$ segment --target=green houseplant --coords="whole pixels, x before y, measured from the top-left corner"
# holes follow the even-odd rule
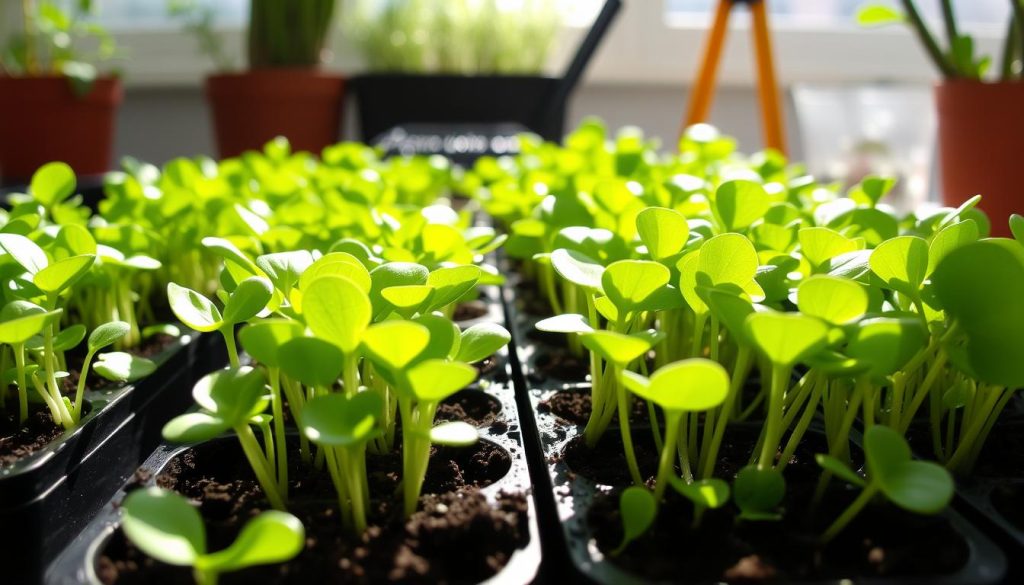
[[[559,3],[540,0],[510,3],[493,0],[384,0],[358,0],[347,8],[346,32],[363,56],[367,70],[351,80],[358,107],[361,139],[369,142],[384,138],[389,130],[407,124],[435,125],[458,129],[459,125],[517,123],[549,140],[559,140],[563,134],[566,99],[619,7],[619,0],[608,0],[563,79],[545,72],[563,21]],[[461,152],[440,150],[451,157]]]
[[[937,33],[928,26],[914,0],[901,0],[899,9],[877,4],[866,4],[858,13],[858,22],[870,26],[903,22],[912,29],[943,79],[935,86],[939,137],[939,163],[943,200],[946,205],[957,206],[978,193],[984,195],[983,207],[994,219],[993,234],[1008,237],[1008,227],[1003,219],[1024,209],[1016,187],[1016,177],[1012,170],[1016,162],[1015,154],[1024,146],[1020,137],[1024,131],[1024,117],[1018,106],[1024,98],[1022,75],[1024,71],[1024,8],[1015,0],[1008,3],[1012,6],[1002,52],[998,57],[976,55],[974,39],[961,29],[951,0],[942,0],[942,32]]]
[[[27,0],[20,3],[20,28],[2,41],[0,56],[0,178],[4,182],[27,181],[39,166],[53,160],[65,161],[80,175],[97,175],[107,170],[111,161],[116,113],[123,96],[119,77],[100,73],[98,69],[117,54],[117,48],[107,31],[93,20],[93,2],[86,0],[76,1],[73,6],[50,0]],[[6,6],[5,11],[15,12]]]
[[[230,73],[231,59],[225,54],[220,39],[214,30],[215,3],[201,0],[172,0],[169,5],[171,13],[184,20],[185,28],[197,35],[201,50],[211,58],[219,71],[206,79],[206,91],[211,110],[218,150],[221,158],[236,156],[247,150],[255,150],[276,136],[286,136],[296,149],[318,153],[338,140],[345,86],[343,77],[319,69],[324,60],[337,0],[320,0],[301,2],[282,0],[251,0],[246,42],[248,71]]]

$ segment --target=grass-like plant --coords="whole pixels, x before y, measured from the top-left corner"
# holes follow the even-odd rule
[[[512,4],[491,0],[452,0],[439,2],[435,0],[357,0],[346,10],[345,32],[354,40],[369,68],[374,71],[394,71],[414,73],[492,74],[537,74],[545,68],[562,20],[556,3],[533,0]]]

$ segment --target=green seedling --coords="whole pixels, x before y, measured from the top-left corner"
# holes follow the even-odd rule
[[[657,519],[658,503],[656,497],[644,487],[633,486],[625,489],[620,497],[620,513],[623,523],[623,538],[620,545],[610,553],[615,556],[622,553],[628,545],[646,533]]]
[[[175,443],[190,443],[206,441],[216,437],[229,430],[235,433],[246,457],[266,497],[274,508],[280,510],[285,510],[285,499],[275,480],[275,471],[266,454],[277,452],[272,445],[264,451],[250,426],[250,421],[266,409],[268,402],[265,392],[265,379],[261,371],[246,367],[222,370],[208,374],[198,381],[193,389],[192,396],[201,410],[178,416],[164,426],[163,435],[166,440]],[[286,437],[280,436],[276,440],[283,441]]]
[[[363,392],[353,395],[335,394],[320,396],[312,400],[306,405],[302,425],[303,435],[312,442],[327,449],[326,460],[333,484],[338,495],[343,525],[360,535],[366,528],[366,515],[369,505],[369,493],[365,459],[367,443],[377,434],[381,432],[376,423],[375,417],[384,408],[382,396],[372,392]]]
[[[847,526],[876,495],[882,495],[890,502],[913,513],[935,515],[946,508],[952,499],[954,486],[951,475],[939,465],[930,462],[913,460],[908,444],[898,432],[882,425],[869,428],[864,437],[864,448],[867,465],[867,479],[862,479],[842,462],[829,456],[819,455],[818,462],[823,467],[862,489],[857,498],[826,530],[822,536],[823,542],[829,542]]]
[[[669,482],[678,449],[682,478],[686,484],[694,484],[695,478],[690,457],[691,450],[689,443],[693,438],[686,427],[687,413],[704,412],[719,406],[726,398],[730,385],[727,371],[720,365],[707,359],[693,358],[668,365],[656,371],[649,379],[633,372],[626,371],[621,374],[623,383],[631,392],[659,406],[665,414],[665,431],[664,444],[661,450],[654,494],[656,500],[660,500]],[[699,480],[707,482],[719,481],[706,477]]]
[[[197,331],[206,332],[219,331],[225,339],[231,365],[236,368],[240,366],[234,332],[235,327],[260,313],[272,298],[273,288],[269,280],[259,277],[251,277],[239,283],[237,287],[229,296],[222,313],[211,300],[195,291],[170,282],[167,287],[167,294],[172,311],[181,322]]]
[[[933,399],[931,414],[933,442],[937,454],[953,472],[964,474],[969,473],[996,421],[1017,389],[1024,387],[1024,356],[1021,352],[1021,318],[1018,312],[1005,309],[1014,306],[1024,288],[1024,249],[1014,240],[992,239],[968,244],[950,252],[937,267],[932,277],[936,295],[950,321],[949,331],[943,338],[944,346],[940,356],[948,355],[957,371],[956,378],[967,377],[952,386],[971,387],[965,401]],[[944,428],[941,423],[943,416],[948,420]],[[960,433],[953,434],[958,425]]]
[[[301,553],[305,546],[305,533],[302,523],[293,515],[276,510],[262,512],[247,522],[235,540],[225,549],[214,552],[207,552],[206,531],[198,510],[184,497],[174,492],[155,487],[133,491],[122,503],[122,527],[127,538],[146,554],[158,561],[177,566],[192,567],[195,580],[200,585],[216,585],[220,575],[259,565],[275,564],[289,561]]]

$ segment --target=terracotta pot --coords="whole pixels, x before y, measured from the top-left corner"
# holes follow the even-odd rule
[[[89,94],[79,97],[72,92],[70,83],[65,77],[12,77],[0,76],[0,175],[6,184],[27,179],[43,164],[53,161],[65,161],[80,175],[97,175],[109,170],[111,160],[117,109],[124,97],[120,80],[112,77],[98,79]]]
[[[345,85],[342,77],[311,69],[260,69],[236,74],[221,74],[208,77],[206,83],[206,94],[211,106],[218,152],[222,158],[237,156],[247,150],[259,150],[267,142],[278,136],[285,136],[290,142],[294,151],[302,150],[318,153],[325,147],[338,142]]]
[[[939,140],[939,160],[944,204],[954,207],[976,194],[982,194],[980,206],[991,218],[993,235],[1009,236],[1008,218],[1011,213],[1024,213],[1024,192],[1020,180],[1020,172],[1024,159],[1024,82],[990,83],[959,80],[942,82],[936,86]]]

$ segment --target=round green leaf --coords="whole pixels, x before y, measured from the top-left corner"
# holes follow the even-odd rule
[[[553,267],[560,276],[570,282],[589,291],[596,292],[602,292],[602,278],[605,268],[600,263],[581,252],[567,249],[557,249],[551,255],[550,260]]]
[[[34,275],[41,271],[48,266],[48,259],[45,252],[33,241],[24,236],[11,233],[0,233],[0,251],[9,255],[29,274]]]
[[[410,315],[417,312],[431,299],[434,293],[434,289],[428,285],[403,285],[386,288],[380,291],[383,299],[389,303],[400,313]]]
[[[197,292],[173,283],[168,283],[167,288],[168,300],[172,311],[180,322],[197,331],[204,332],[216,331],[222,324],[221,313],[209,299]]]
[[[462,332],[460,345],[456,360],[462,362],[472,364],[480,361],[492,355],[511,341],[511,335],[503,326],[493,323],[481,323],[470,327]]]
[[[1024,313],[1016,309],[1024,295],[1024,247],[1011,240],[991,239],[969,244],[950,252],[937,267],[931,278],[934,291],[947,315],[955,319],[958,326],[967,337],[966,358],[974,372],[985,382],[1012,387],[1024,387]]]
[[[371,303],[365,292],[351,280],[338,276],[325,276],[317,279],[308,285],[303,297],[303,312],[308,326],[316,336],[334,343],[345,353],[350,353],[357,348],[371,320]]]
[[[441,359],[451,358],[459,352],[462,339],[462,332],[454,322],[438,313],[429,313],[415,317],[412,321],[422,325],[429,330],[429,342],[426,349],[417,358],[421,360],[434,358]]]
[[[730,491],[729,484],[723,480],[715,478],[699,480],[689,483],[676,476],[670,476],[671,485],[676,491],[699,506],[711,509],[717,509],[728,503]]]
[[[194,412],[181,415],[170,420],[162,429],[162,436],[168,442],[180,444],[205,442],[219,436],[229,428],[229,424],[219,417],[203,412]]]
[[[299,281],[302,274],[314,262],[312,254],[307,249],[262,255],[257,258],[255,263],[266,275],[277,289],[287,294]]]
[[[229,368],[213,372],[200,379],[193,388],[192,395],[198,405],[223,420],[231,427],[246,426],[251,417],[264,411],[268,402],[265,397],[265,380],[261,371],[247,366],[239,368]]]
[[[601,278],[602,287],[607,296],[620,311],[630,312],[644,309],[644,303],[656,292],[668,283],[670,278],[670,272],[668,268],[657,262],[637,260],[622,260],[610,264],[605,270]]]
[[[786,484],[781,472],[774,468],[762,469],[752,465],[741,469],[737,475],[733,485],[733,498],[740,510],[742,517],[752,520],[767,520],[779,518],[777,509],[784,497],[786,489]]]
[[[929,246],[929,255],[928,274],[932,273],[941,261],[945,257],[954,250],[979,240],[979,232],[977,223],[973,220],[966,220],[962,222],[950,225],[935,234]]]
[[[375,422],[385,408],[382,398],[377,392],[360,392],[353,395],[335,393],[316,397],[307,404],[303,411],[302,432],[308,439],[316,444],[334,447],[348,447],[363,444],[373,438],[379,430]]]
[[[369,357],[380,367],[386,368],[396,372],[404,369],[423,353],[430,342],[430,330],[423,325],[409,321],[388,321],[371,326],[366,332],[363,339],[363,347]]]
[[[645,488],[634,486],[625,489],[620,497],[620,510],[623,523],[623,539],[618,549],[621,552],[628,544],[643,535],[653,524],[657,514],[657,502],[653,494]]]
[[[262,311],[270,301],[273,295],[273,286],[268,278],[258,277],[251,277],[241,281],[230,295],[225,305],[222,319],[224,324],[237,324],[252,318]]]
[[[697,267],[696,282],[697,287],[724,287],[745,292],[755,301],[761,301],[765,296],[755,279],[759,264],[758,255],[752,243],[745,237],[738,234],[727,233],[712,237],[700,248]]]
[[[685,217],[676,210],[660,207],[649,207],[640,212],[637,216],[636,221],[637,230],[642,241],[653,259],[658,260],[677,254],[682,250],[689,238],[689,227]]]
[[[58,261],[37,272],[33,277],[33,283],[43,291],[47,293],[55,294],[59,293],[75,282],[87,272],[95,262],[95,255],[80,255],[66,258]]]
[[[873,250],[869,261],[872,271],[892,289],[915,298],[919,295],[919,290],[928,272],[929,260],[929,250],[927,240],[914,236],[902,236],[884,242]]]
[[[868,365],[870,374],[876,378],[882,378],[899,370],[927,344],[929,334],[919,320],[911,318],[892,318],[880,317],[862,321],[858,324],[846,349],[846,354],[864,364]]]
[[[693,358],[672,363],[660,368],[648,379],[634,372],[624,371],[622,375],[625,386],[635,394],[656,404],[667,411],[678,412],[701,411],[708,410],[721,404],[728,393],[730,382],[726,370],[718,363],[702,358]]]
[[[178,566],[191,566],[206,551],[205,532],[201,516],[185,497],[170,491],[155,487],[151,487],[131,492],[122,503],[122,527],[128,539],[146,554],[159,561]]]
[[[88,351],[95,352],[114,343],[129,333],[131,327],[128,323],[121,321],[112,321],[101,325],[92,331],[88,339]]]
[[[344,357],[340,349],[331,342],[312,337],[296,337],[282,344],[277,351],[277,359],[283,372],[290,378],[297,380],[308,386],[325,387],[331,387],[341,375]]]
[[[227,572],[237,571],[251,566],[280,563],[292,559],[305,548],[305,532],[301,521],[289,513],[276,510],[269,510],[262,513],[246,523],[238,537],[228,548],[199,558],[195,564],[197,569],[206,571]]]
[[[712,209],[716,218],[726,231],[732,232],[745,229],[766,214],[770,206],[770,202],[763,186],[755,182],[744,180],[732,180],[721,184],[716,191],[712,201]]]
[[[855,281],[830,276],[816,275],[801,282],[798,287],[797,299],[800,312],[818,318],[835,325],[841,325],[853,322],[862,318],[868,310],[869,300],[866,289]]]
[[[353,255],[343,252],[331,252],[318,259],[303,272],[299,281],[299,288],[304,291],[313,281],[322,276],[339,276],[349,279],[365,292],[369,294],[372,286],[370,274],[362,263]]]
[[[130,382],[138,380],[150,375],[156,370],[156,364],[150,360],[124,352],[107,352],[99,355],[92,369],[108,380],[120,382]]]
[[[823,227],[800,228],[798,235],[801,253],[813,269],[817,270],[825,263],[839,255],[856,251],[862,247],[856,240],[852,240],[831,229]]]
[[[444,267],[435,270],[428,275],[426,285],[434,290],[428,310],[438,310],[457,301],[468,293],[476,286],[482,275],[481,269],[474,265],[464,265],[460,266]]]
[[[62,162],[51,162],[40,167],[33,175],[30,185],[30,193],[37,202],[48,208],[68,198],[74,193],[77,184],[75,174],[70,166]]]
[[[954,494],[954,483],[949,471],[936,463],[923,461],[908,461],[888,475],[886,481],[882,483],[882,490],[892,502],[905,509],[918,514],[937,514],[948,506]]]
[[[856,486],[862,487],[866,484],[863,478],[851,469],[847,464],[832,456],[827,454],[817,454],[815,457],[818,464],[824,469],[832,473],[838,477]]]
[[[34,336],[40,333],[52,317],[60,315],[62,310],[47,312],[43,308],[28,301],[18,300],[9,303],[0,310],[0,343],[11,344],[19,344],[24,343]]]
[[[246,352],[258,362],[268,367],[276,368],[281,366],[278,352],[281,346],[292,339],[302,336],[303,329],[300,323],[287,319],[266,319],[247,325],[239,331],[239,339]]]
[[[580,335],[580,339],[585,347],[607,360],[620,366],[625,366],[651,349],[653,343],[649,337],[623,334],[604,330],[595,330]]]
[[[477,370],[471,366],[460,362],[450,362],[443,360],[431,359],[416,365],[407,373],[411,389],[418,400],[425,402],[439,402],[472,383],[477,378]]]
[[[828,326],[819,319],[799,314],[787,314],[775,312],[755,312],[748,317],[746,323],[747,336],[769,359],[775,366],[790,367],[825,348],[828,338]]]

